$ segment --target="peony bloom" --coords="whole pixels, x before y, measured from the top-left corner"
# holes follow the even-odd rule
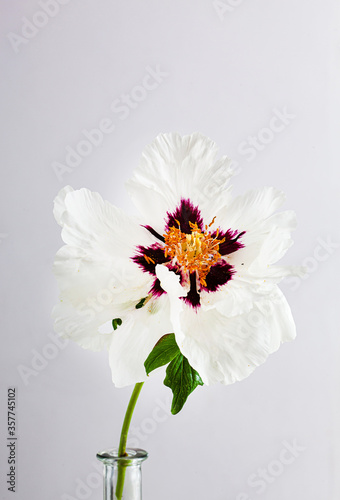
[[[205,384],[221,383],[228,384],[246,377],[284,342],[295,338],[295,327],[289,307],[277,283],[294,270],[275,265],[292,243],[290,233],[295,227],[295,214],[291,211],[275,213],[284,201],[284,194],[271,187],[257,189],[233,199],[229,183],[232,173],[227,157],[216,160],[217,148],[212,141],[197,133],[184,137],[174,134],[161,135],[144,151],[140,164],[127,184],[128,191],[140,214],[139,218],[131,217],[87,189],[74,190],[67,186],[56,197],[54,214],[62,229],[63,246],[56,255],[54,270],[60,289],[60,303],[54,308],[55,328],[57,332],[70,338],[85,348],[95,350],[108,349],[113,383],[122,386],[144,381],[146,377],[144,363],[154,346],[165,334],[173,333],[180,351]]]

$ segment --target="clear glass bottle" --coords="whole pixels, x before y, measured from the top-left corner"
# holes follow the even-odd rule
[[[138,448],[126,448],[127,457],[118,457],[118,449],[111,449],[102,451],[97,454],[97,458],[103,463],[104,467],[103,500],[142,500],[142,476],[141,465],[148,455],[146,451]]]

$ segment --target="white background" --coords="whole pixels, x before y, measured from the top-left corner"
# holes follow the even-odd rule
[[[60,230],[52,217],[52,201],[62,186],[87,187],[125,210],[133,211],[123,186],[138,163],[143,148],[160,132],[176,131],[184,135],[198,130],[216,141],[222,153],[236,160],[235,192],[265,185],[273,185],[287,193],[286,206],[297,211],[299,226],[294,236],[295,242],[284,263],[306,265],[309,271],[306,279],[281,283],[292,308],[298,328],[297,341],[285,345],[245,381],[229,386],[199,387],[190,397],[182,412],[175,417],[166,414],[170,390],[162,385],[162,374],[157,374],[145,384],[133,420],[131,438],[151,454],[143,466],[144,498],[148,500],[192,499],[199,500],[338,500],[340,495],[339,471],[339,311],[338,293],[340,240],[339,227],[338,121],[339,4],[332,0],[222,0],[164,0],[71,0],[41,15],[44,0],[1,0],[1,34],[2,168],[0,236],[2,314],[0,450],[1,462],[1,499],[38,500],[101,499],[102,492],[94,453],[118,443],[120,427],[131,389],[116,389],[112,384],[106,353],[91,353],[73,344],[53,348],[51,310],[59,295],[51,269],[54,255],[61,245]],[[96,129],[103,118],[111,119],[115,129],[77,165],[57,176],[55,162],[65,165],[66,147],[76,148],[84,137],[82,130]],[[14,386],[17,391],[17,471],[16,494],[7,491],[7,388]],[[150,69],[162,73],[152,91],[138,89]],[[281,131],[267,131],[277,112],[288,114]],[[130,95],[133,107],[124,112],[111,107],[125,96]],[[245,152],[252,137],[258,137],[259,150]],[[295,442],[299,446],[295,456],[282,450]],[[258,483],[264,468],[268,478]],[[289,464],[281,462],[289,456]]]

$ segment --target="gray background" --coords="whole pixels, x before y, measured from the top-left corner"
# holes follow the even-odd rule
[[[338,142],[339,28],[339,3],[332,0],[257,0],[121,1],[113,0],[50,0],[1,0],[1,32],[2,170],[0,235],[2,328],[0,414],[1,498],[48,500],[100,499],[102,490],[95,452],[118,443],[120,427],[131,389],[116,389],[112,384],[106,353],[90,353],[71,343],[56,346],[50,313],[59,293],[51,269],[55,252],[61,246],[60,231],[52,216],[52,201],[62,186],[87,187],[129,212],[134,212],[123,187],[138,162],[143,148],[160,132],[176,131],[184,135],[198,130],[216,141],[221,151],[235,160],[235,192],[270,184],[287,192],[286,208],[296,209],[299,222],[295,243],[283,262],[308,266],[305,280],[287,280],[281,284],[294,312],[298,331],[297,341],[285,345],[247,379],[228,387],[218,386],[197,388],[179,416],[168,416],[170,390],[162,385],[162,372],[145,383],[133,420],[130,443],[148,449],[150,456],[143,466],[144,499],[285,500],[337,500],[340,494],[339,471],[339,341],[338,270],[340,241],[338,215]],[[17,493],[7,492],[7,388],[17,387]],[[65,163],[66,149],[79,147],[86,131],[97,128],[106,117],[115,128],[71,167]],[[159,72],[152,89],[141,88],[149,71]],[[274,116],[285,114],[279,132]],[[130,107],[118,111],[125,99],[132,99]],[[248,145],[256,137],[258,148]],[[267,479],[258,480],[265,469]]]

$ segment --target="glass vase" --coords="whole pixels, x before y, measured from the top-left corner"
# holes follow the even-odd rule
[[[103,463],[104,467],[103,500],[142,500],[142,476],[141,465],[148,455],[146,451],[138,448],[127,448],[125,457],[118,457],[118,449],[110,449],[97,453],[97,458]]]

